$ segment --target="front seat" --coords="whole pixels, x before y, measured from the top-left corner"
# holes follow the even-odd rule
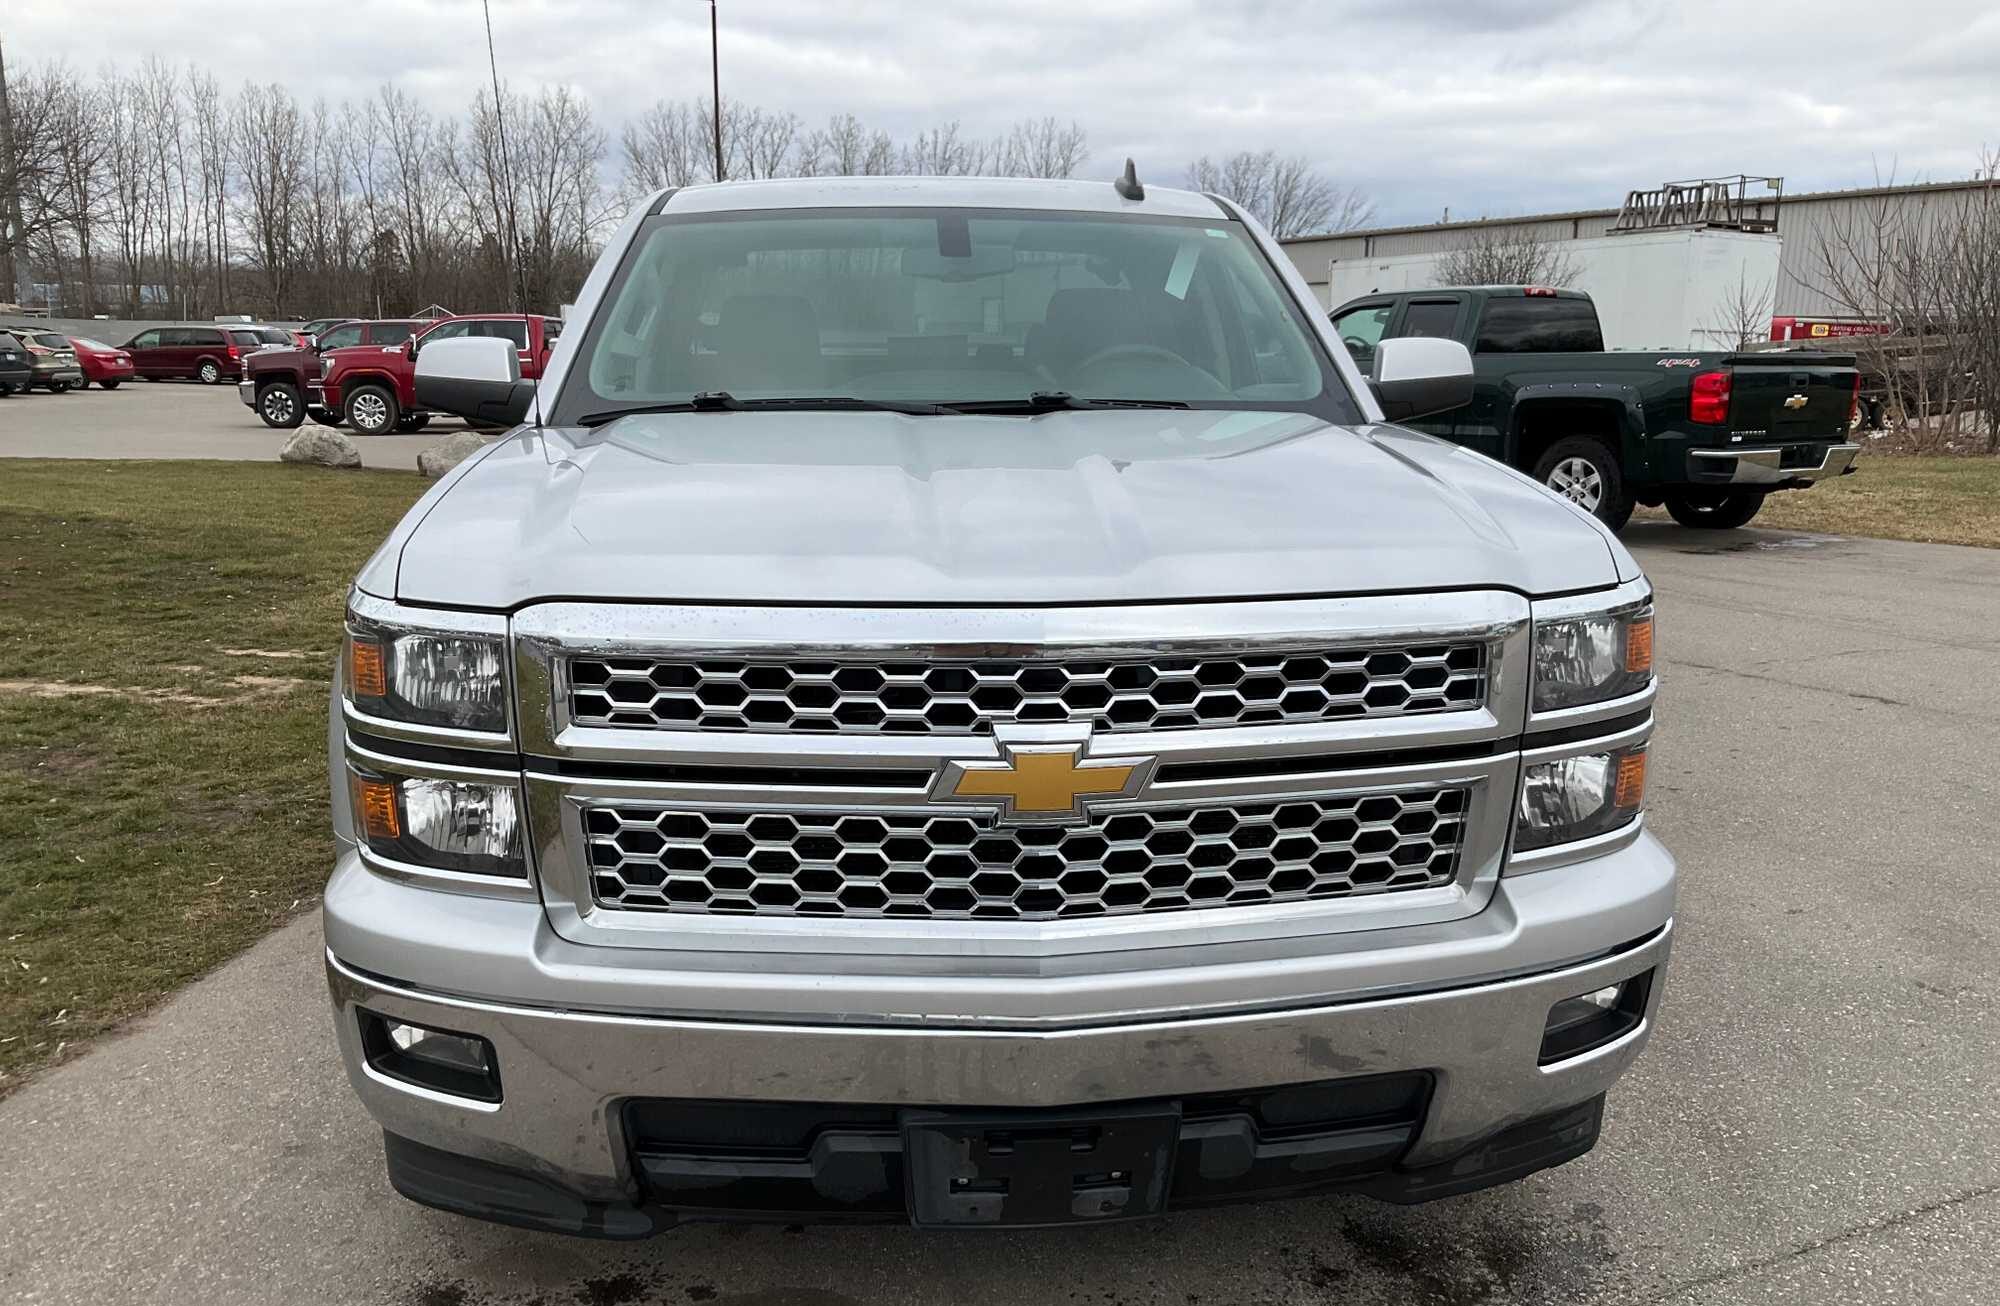
[[[734,392],[778,391],[795,395],[817,395],[827,379],[815,312],[807,298],[792,295],[754,294],[732,297],[723,303],[714,340],[713,387]]]

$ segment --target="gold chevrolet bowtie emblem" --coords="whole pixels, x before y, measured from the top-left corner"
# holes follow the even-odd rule
[[[1065,727],[1000,737],[1000,761],[952,761],[945,764],[930,794],[934,801],[996,801],[1002,823],[1065,823],[1084,819],[1087,798],[1127,797],[1136,795],[1150,777],[1155,758],[1086,759],[1089,740],[1088,727]]]
[[[1783,401],[1784,408],[1794,410],[1804,407],[1808,402],[1808,397],[1804,394],[1793,394]]]

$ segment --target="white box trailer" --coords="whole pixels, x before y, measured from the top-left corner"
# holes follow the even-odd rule
[[[1738,345],[1739,303],[1760,309],[1749,333],[1754,340],[1766,337],[1779,273],[1780,235],[1709,228],[1681,228],[1561,241],[1551,247],[1574,263],[1578,271],[1562,284],[1589,293],[1597,306],[1608,350],[1730,350]],[[1329,260],[1325,268],[1328,309],[1370,293],[1432,288],[1440,284],[1437,268],[1447,254],[1442,252]],[[1300,269],[1312,281],[1322,269]]]

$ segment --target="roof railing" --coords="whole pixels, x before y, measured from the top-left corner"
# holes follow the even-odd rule
[[[1738,174],[1730,176],[1665,183],[1658,188],[1630,191],[1611,230],[1611,235],[1685,227],[1704,227],[1764,233],[1777,231],[1784,178]]]

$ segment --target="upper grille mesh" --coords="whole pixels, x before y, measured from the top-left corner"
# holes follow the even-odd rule
[[[1096,816],[1080,826],[995,828],[964,817],[912,812],[845,815],[836,810],[748,811],[618,803],[586,808],[582,814],[594,900],[627,910],[736,914],[1027,920],[1142,913],[1388,893],[1444,885],[1456,875],[1469,796],[1463,787],[1136,810]]]
[[[1433,645],[1176,657],[1121,661],[985,660],[907,662],[890,660],[784,661],[705,657],[572,657],[567,660],[569,716],[579,725],[645,729],[953,735],[989,733],[995,724],[1085,722],[1106,731],[1303,722],[1464,710],[1484,705],[1488,680],[1486,646],[1476,641]]]

